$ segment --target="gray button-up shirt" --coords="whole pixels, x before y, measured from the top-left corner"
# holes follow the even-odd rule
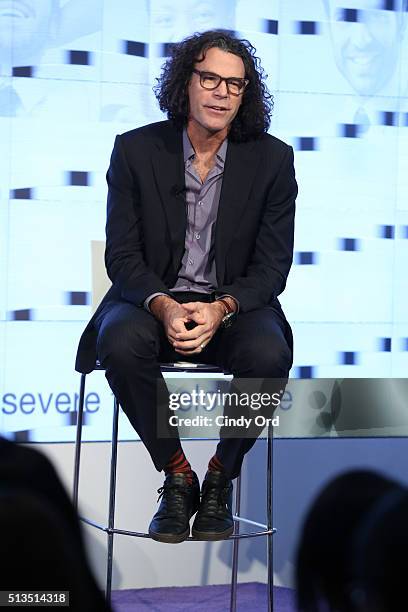
[[[216,154],[215,165],[208,174],[204,182],[202,182],[193,164],[195,153],[185,127],[183,133],[183,153],[184,157],[187,217],[187,223],[185,239],[185,250],[175,286],[169,290],[174,293],[191,291],[201,293],[212,293],[217,287],[215,259],[215,230],[225,162],[228,144],[228,139],[224,140]],[[165,294],[159,292],[151,295],[144,301],[144,306],[148,309],[150,301],[156,296]]]
[[[215,229],[217,216],[228,141],[224,140],[215,156],[215,164],[202,183],[194,164],[195,153],[187,134],[187,130],[183,129],[183,143],[186,195],[187,225],[185,239],[185,249],[176,283],[171,292],[184,291],[192,291],[202,293],[210,293],[217,288],[214,250],[215,252]]]

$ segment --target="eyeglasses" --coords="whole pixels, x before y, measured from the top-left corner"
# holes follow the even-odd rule
[[[193,72],[199,76],[200,80],[200,85],[205,89],[210,90],[214,90],[220,85],[222,81],[225,81],[228,93],[237,96],[242,95],[250,80],[236,77],[228,77],[226,78],[211,72],[201,71],[193,68]]]

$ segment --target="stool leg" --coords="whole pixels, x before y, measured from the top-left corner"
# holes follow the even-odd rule
[[[230,606],[230,612],[236,612],[237,579],[238,564],[239,546],[239,539],[234,539],[233,542],[232,565],[231,585]],[[235,515],[239,516],[240,512],[241,490],[241,476],[239,475],[236,480],[235,505]],[[235,521],[234,530],[234,534],[239,534],[240,526],[239,521]]]
[[[110,603],[111,599],[112,571],[113,561],[113,541],[114,535],[113,531],[114,527],[115,509],[116,485],[117,452],[118,438],[118,425],[119,405],[115,396],[114,401],[112,439],[111,464],[110,475],[109,495],[108,526],[108,531],[107,529],[108,539],[107,572],[105,597],[107,602]]]
[[[267,526],[268,530],[271,530],[273,526],[273,499],[272,494],[273,458],[273,427],[270,423],[268,427],[267,452]],[[267,573],[268,595],[268,612],[273,612],[274,603],[273,600],[273,535],[270,533],[267,537]]]
[[[79,404],[77,414],[76,437],[74,466],[73,489],[73,504],[76,511],[78,510],[78,495],[79,481],[80,459],[82,436],[83,414],[84,405],[85,387],[86,374],[82,374],[80,383]]]

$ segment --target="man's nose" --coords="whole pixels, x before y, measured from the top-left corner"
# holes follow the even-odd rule
[[[371,44],[374,38],[371,33],[368,24],[362,23],[356,23],[358,24],[353,24],[353,28],[352,41],[355,47],[358,49],[364,50],[367,46]]]
[[[218,86],[213,90],[215,94],[219,97],[227,97],[229,94],[227,86],[227,84],[223,79]]]

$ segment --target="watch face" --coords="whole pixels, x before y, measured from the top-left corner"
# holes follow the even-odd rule
[[[234,316],[235,313],[228,313],[222,320],[222,326],[226,328],[232,325],[233,320]]]

